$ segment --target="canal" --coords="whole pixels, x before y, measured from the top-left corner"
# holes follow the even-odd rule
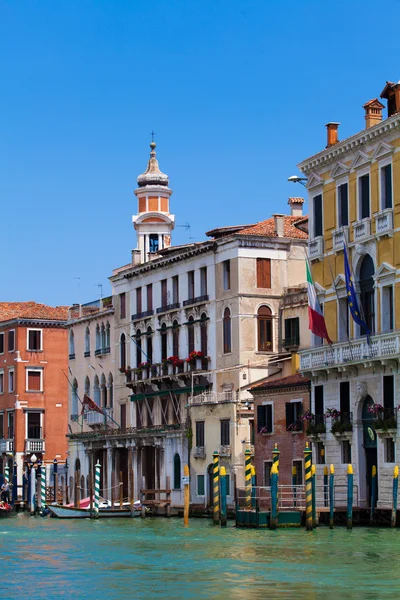
[[[214,526],[209,520],[192,519],[187,530],[180,519],[135,519],[87,521],[63,521],[19,515],[0,521],[0,538],[2,557],[0,588],[2,598],[23,598],[148,599],[203,598],[241,600],[301,598],[314,599],[384,599],[400,597],[400,530],[357,528],[349,532],[343,528],[330,529],[322,527],[308,534],[305,530],[243,530],[229,526],[225,530]]]

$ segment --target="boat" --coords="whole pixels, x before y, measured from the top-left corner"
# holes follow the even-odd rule
[[[3,501],[0,501],[0,518],[3,517],[5,517],[11,515],[13,509],[12,506],[7,503]]]
[[[139,500],[135,502],[132,509],[129,503],[124,502],[121,509],[119,503],[115,503],[112,507],[111,502],[101,498],[99,505],[98,518],[106,518],[139,517],[141,514],[141,510],[142,506]],[[90,518],[91,514],[90,505],[90,498],[86,498],[81,500],[79,507],[76,507],[72,504],[67,505],[51,504],[47,506],[47,507],[50,512],[52,517],[63,518]]]

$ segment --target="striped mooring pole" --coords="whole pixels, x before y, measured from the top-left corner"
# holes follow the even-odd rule
[[[250,509],[252,505],[252,491],[251,476],[252,472],[251,465],[251,451],[247,449],[244,454],[245,454],[245,502],[246,508]]]
[[[279,474],[279,460],[280,452],[278,448],[278,444],[276,443],[275,442],[274,448],[272,452],[273,464],[276,464],[278,472]]]
[[[332,463],[330,466],[329,491],[329,504],[330,510],[329,525],[330,529],[333,529],[334,523],[334,466]]]
[[[349,463],[347,471],[347,529],[352,529],[353,509],[353,467]]]
[[[42,516],[43,514],[46,509],[46,468],[44,464],[45,463],[42,463],[41,468],[41,512]]]
[[[279,477],[278,470],[276,463],[273,463],[271,470],[271,501],[270,524],[270,529],[275,530],[278,524],[278,513],[277,509],[278,503],[278,481]]]
[[[251,491],[252,501],[251,499],[252,508],[255,509],[256,507],[256,495],[257,491],[256,486],[256,470],[254,466],[252,464],[251,469],[251,477],[252,493]]]
[[[213,520],[214,524],[219,524],[220,516],[220,509],[219,486],[219,454],[216,450],[213,454]]]
[[[9,468],[8,463],[7,463],[4,469],[4,480],[5,482],[9,482],[10,478],[9,477]]]
[[[372,466],[371,488],[371,498],[370,519],[370,524],[373,524],[376,503],[377,481],[377,470],[376,465]]]
[[[324,491],[324,507],[328,507],[328,467],[326,464],[324,467],[324,477],[323,481]]]
[[[397,465],[394,467],[393,480],[393,494],[392,505],[391,522],[391,526],[394,527],[396,526],[397,512],[397,508],[398,486],[398,482],[399,468]]]
[[[17,464],[15,461],[13,467],[12,488],[12,492],[11,496],[12,500],[12,504],[14,507],[17,500],[18,493],[17,480]]]
[[[98,460],[95,466],[95,479],[94,500],[94,511],[93,518],[98,518],[99,511],[99,507],[100,485],[100,472],[101,466]]]
[[[296,466],[292,466],[292,480],[293,500],[293,505],[295,509],[297,502],[297,490],[296,486],[297,482],[297,470]]]
[[[221,501],[220,522],[221,526],[227,526],[227,490],[226,473],[226,469],[223,465],[220,468],[220,489]]]
[[[311,468],[311,472],[312,478],[311,476],[312,484],[312,520],[313,528],[316,528],[317,524],[316,507],[316,468],[314,464],[312,464]]]
[[[312,452],[307,441],[304,453],[305,475],[306,501],[306,530],[313,530],[312,500],[312,471],[311,467],[312,461]]]

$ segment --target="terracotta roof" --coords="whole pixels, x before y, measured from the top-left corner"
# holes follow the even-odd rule
[[[265,381],[252,387],[249,391],[260,391],[279,388],[288,387],[293,387],[301,385],[307,385],[311,380],[298,373],[293,375],[282,378],[269,381]]]
[[[288,204],[295,203],[299,204],[303,204],[305,201],[303,197],[289,197],[288,200]]]
[[[68,307],[63,306],[53,307],[31,301],[26,302],[0,302],[0,322],[2,322],[18,318],[25,319],[35,319],[57,321],[67,321],[68,317]]]
[[[275,230],[275,223],[274,216],[253,226],[244,229],[238,232],[239,235],[253,235],[260,236],[277,237],[277,234]],[[284,223],[284,237],[302,239],[308,239],[307,233],[296,228],[295,225],[298,221],[302,220],[304,221],[305,217],[283,215]]]

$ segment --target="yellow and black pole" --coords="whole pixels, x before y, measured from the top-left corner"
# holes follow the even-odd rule
[[[245,504],[247,509],[250,509],[252,505],[252,474],[251,455],[251,451],[246,449],[245,453]]]
[[[273,462],[274,465],[276,465],[278,473],[279,473],[279,460],[280,452],[278,448],[278,444],[276,443],[275,442],[274,448],[272,452]]]
[[[312,462],[312,452],[307,441],[304,453],[305,474],[306,500],[306,530],[313,530],[312,500],[312,468],[311,470]]]
[[[219,488],[219,454],[216,450],[213,454],[213,518],[214,524],[219,524],[220,514]]]
[[[316,528],[317,524],[316,503],[316,468],[314,464],[313,463],[311,467],[312,481],[312,518],[313,528]]]

